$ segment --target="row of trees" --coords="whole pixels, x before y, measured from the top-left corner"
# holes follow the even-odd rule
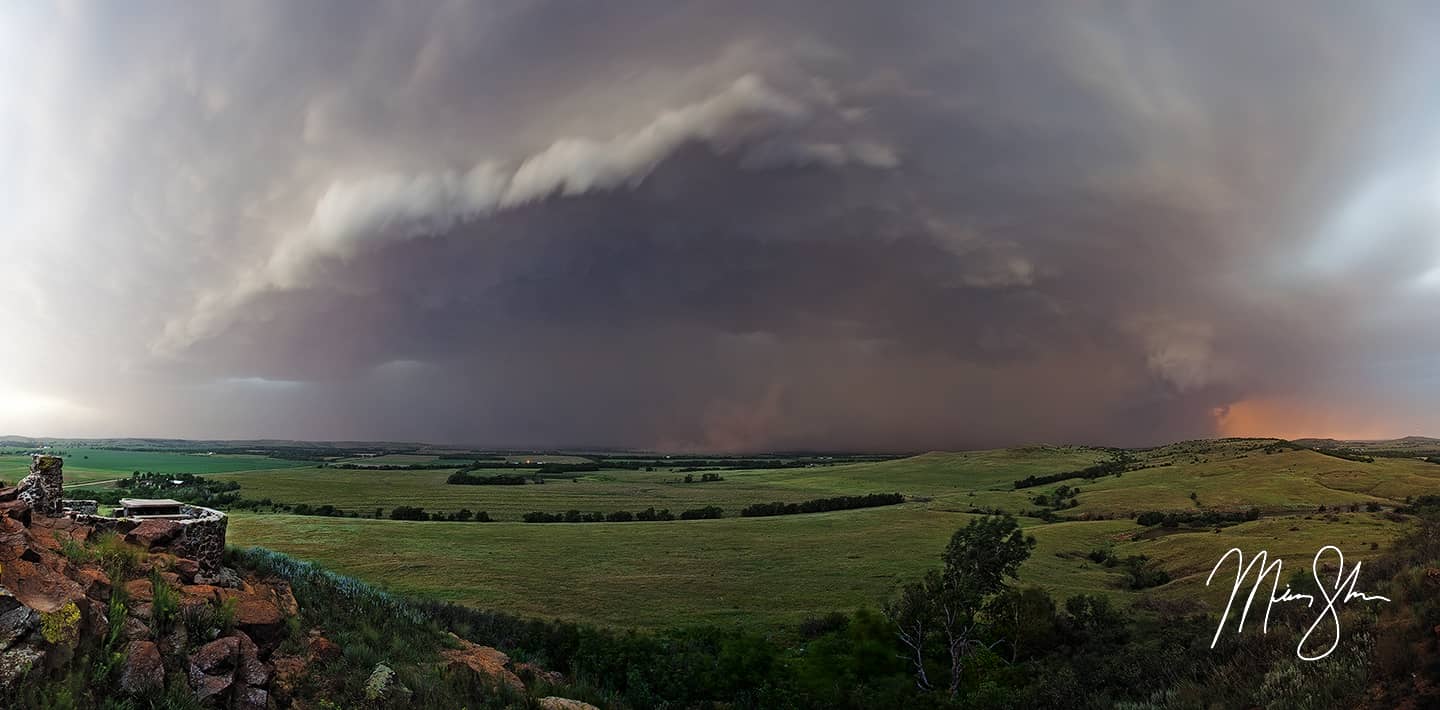
[[[1045,475],[1034,475],[1021,479],[1013,481],[1013,488],[1017,490],[1032,487],[1078,478],[1088,480],[1092,480],[1109,475],[1118,476],[1130,468],[1137,461],[1128,451],[1117,451],[1111,458],[1091,466],[1082,469]]]
[[[677,516],[666,509],[658,510],[651,507],[637,513],[626,511],[615,511],[610,513],[586,512],[571,510],[560,513],[551,513],[540,511],[529,512],[522,516],[522,521],[528,523],[580,523],[676,521]],[[719,518],[723,517],[723,509],[716,506],[681,511],[678,518],[684,520]]]
[[[453,485],[523,485],[531,481],[524,476],[516,474],[472,475],[466,468],[456,471],[446,478],[446,483]],[[533,479],[533,483],[543,483],[543,478],[537,474]]]
[[[777,502],[753,504],[742,509],[740,516],[745,517],[757,517],[813,513],[884,506],[904,503],[904,495],[897,493],[879,493],[859,496],[844,496],[809,500],[798,503],[789,503]]]
[[[492,522],[491,518],[486,511],[473,512],[466,508],[447,513],[438,512],[428,513],[421,507],[403,506],[398,506],[391,510],[389,517],[393,520],[424,521],[477,522]],[[377,508],[377,518],[379,512]]]
[[[1213,527],[1257,520],[1260,516],[1259,507],[1253,507],[1245,511],[1232,512],[1212,511],[1178,513],[1174,512],[1152,511],[1143,512],[1136,516],[1136,522],[1143,526],[1161,526],[1167,528],[1174,528],[1184,525],[1195,527]]]

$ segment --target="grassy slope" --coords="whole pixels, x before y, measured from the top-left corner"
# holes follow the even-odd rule
[[[951,532],[971,516],[930,511],[914,504],[900,507],[759,519],[729,519],[686,522],[566,525],[419,523],[238,514],[231,522],[231,538],[262,544],[401,591],[424,593],[454,601],[530,615],[579,619],[615,625],[654,627],[705,622],[761,624],[795,621],[834,610],[877,605],[897,582],[934,565]],[[1086,569],[1053,553],[1066,549],[1091,546],[1131,526],[1127,521],[1046,525],[1033,529],[1040,546],[1021,576],[1036,583],[1044,581],[1065,593],[1108,590],[1117,573],[1092,564]]]

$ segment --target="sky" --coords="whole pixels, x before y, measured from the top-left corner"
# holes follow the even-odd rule
[[[601,2],[50,2],[24,0],[0,7],[0,435],[419,441],[514,447],[619,447],[685,451],[957,449],[1040,442],[1139,445],[1221,435],[1381,437],[1440,432],[1440,84],[1440,5],[1424,2],[862,2],[855,0]]]

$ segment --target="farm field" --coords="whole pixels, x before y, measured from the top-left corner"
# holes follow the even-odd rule
[[[69,448],[64,450],[66,483],[70,486],[93,483],[127,477],[137,470],[144,472],[209,474],[213,473],[288,468],[314,465],[306,462],[290,461],[263,456],[224,454],[208,455],[177,452],[149,451],[129,451],[109,449]],[[0,454],[0,480],[14,483],[27,474],[30,463],[29,454]]]

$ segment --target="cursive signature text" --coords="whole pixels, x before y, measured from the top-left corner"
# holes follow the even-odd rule
[[[1312,573],[1323,601],[1320,613],[1301,638],[1295,651],[1301,660],[1311,661],[1323,659],[1338,647],[1340,633],[1340,617],[1336,605],[1348,603],[1353,600],[1390,602],[1388,598],[1355,590],[1361,567],[1360,561],[1346,575],[1344,554],[1337,546],[1327,545],[1318,551],[1312,561]],[[1305,601],[1307,607],[1314,608],[1317,598],[1313,595],[1294,592],[1287,585],[1282,593],[1279,589],[1281,572],[1283,565],[1281,559],[1269,560],[1267,552],[1262,550],[1246,564],[1244,553],[1240,548],[1231,548],[1217,562],[1206,581],[1208,587],[1223,564],[1234,555],[1236,564],[1236,574],[1230,597],[1222,614],[1211,645],[1212,650],[1220,638],[1234,603],[1253,571],[1257,572],[1241,613],[1236,633],[1241,632],[1257,594],[1267,577],[1273,578],[1262,622],[1262,633],[1267,632],[1271,608],[1278,603]],[[1304,648],[1311,635],[1328,619],[1333,626],[1334,637],[1329,647],[1318,655],[1306,655]],[[1331,550],[1337,559],[1337,568],[1333,587],[1327,588],[1320,569],[1322,558]]]

